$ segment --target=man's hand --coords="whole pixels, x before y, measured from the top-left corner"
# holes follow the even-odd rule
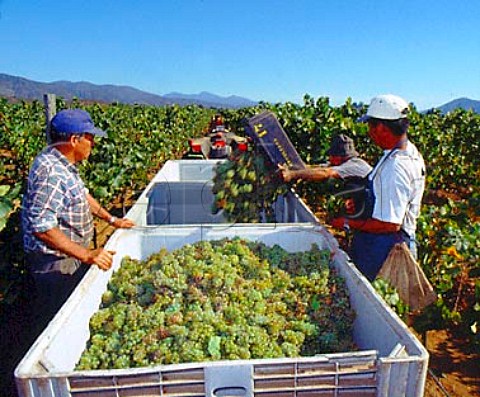
[[[88,265],[96,265],[102,270],[107,270],[112,267],[114,251],[108,251],[101,248],[91,250],[71,240],[61,231],[56,227],[45,232],[39,233],[35,233],[36,236],[43,241],[50,247],[63,253],[71,257],[73,257]],[[118,221],[128,221],[128,225],[133,222],[127,219],[126,218]]]
[[[292,172],[288,168],[286,165],[278,164],[278,168],[281,174],[282,178],[285,182],[289,182],[292,178]]]
[[[345,200],[345,207],[346,213],[350,215],[354,215],[356,210],[354,201],[352,198],[348,198],[346,199]]]
[[[113,255],[116,253],[113,251],[108,251],[101,248],[90,251],[87,259],[85,263],[98,266],[100,269],[105,271],[111,268],[113,261]]]
[[[135,223],[131,220],[127,218],[118,218],[111,224],[116,228],[124,228],[126,229],[131,228],[135,226]]]

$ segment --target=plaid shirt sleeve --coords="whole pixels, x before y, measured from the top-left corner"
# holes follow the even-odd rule
[[[74,166],[69,164],[59,153],[51,151],[36,160],[29,175],[27,192],[24,197],[22,220],[24,231],[24,246],[27,251],[40,251],[50,253],[55,253],[33,234],[38,232],[42,233],[57,227],[71,240],[87,247],[93,234],[93,221],[89,203],[86,198],[86,189]]]
[[[54,169],[49,169],[43,168],[36,173],[29,188],[29,198],[30,204],[29,219],[31,223],[32,231],[37,232],[44,232],[58,226],[57,213],[63,212],[65,191],[63,191],[59,176]]]

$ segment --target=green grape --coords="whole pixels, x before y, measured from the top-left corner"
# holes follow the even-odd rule
[[[77,365],[78,369],[123,368],[208,360],[289,357],[338,351],[354,348],[351,333],[354,316],[343,280],[329,267],[330,253],[315,246],[309,251],[290,254],[279,246],[269,247],[262,243],[246,241],[240,238],[224,239],[216,241],[201,241],[168,253],[165,248],[143,261],[124,258],[120,269],[112,275],[102,306],[92,317],[90,323],[91,337]],[[235,172],[233,179],[240,176]]]
[[[256,148],[255,150],[238,155],[223,163],[218,164],[215,171],[213,191],[216,196],[216,200],[212,210],[215,214],[221,208],[228,221],[233,222],[257,223],[262,221],[265,216],[265,221],[272,222],[276,220],[272,205],[278,197],[287,193],[288,189],[277,173],[276,167],[261,154],[262,148]]]

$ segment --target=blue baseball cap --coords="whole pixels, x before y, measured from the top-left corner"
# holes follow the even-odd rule
[[[56,133],[63,134],[74,134],[89,133],[96,136],[105,137],[107,136],[106,132],[94,126],[94,124],[89,113],[80,109],[67,109],[59,112],[52,118],[51,124]]]

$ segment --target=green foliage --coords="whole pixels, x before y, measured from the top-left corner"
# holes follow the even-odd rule
[[[479,158],[480,115],[469,111],[459,109],[445,115],[437,111],[433,111],[427,114],[421,114],[413,112],[410,118],[411,122],[410,135],[423,155],[427,166],[427,183],[430,188],[447,190],[447,191],[472,193],[476,187],[478,194],[478,182],[480,177]]]
[[[480,174],[479,157],[480,115],[471,111],[457,110],[444,115],[437,111],[422,114],[411,108],[409,138],[417,145],[427,164],[427,194],[423,204],[418,233],[420,264],[439,295],[438,301],[424,310],[417,322],[419,328],[461,327],[477,338],[479,295],[478,291],[479,263],[478,237],[479,233]],[[95,123],[108,132],[108,138],[102,138],[94,148],[90,161],[80,167],[89,189],[104,205],[127,194],[141,192],[152,175],[169,159],[180,158],[189,137],[201,135],[216,110],[193,106],[175,106],[159,107],[134,105],[83,103],[78,101],[68,104],[60,99],[56,101],[58,110],[68,107],[82,107],[91,113]],[[0,265],[0,301],[4,301],[13,284],[24,274],[19,219],[19,205],[31,161],[45,144],[44,133],[45,118],[42,104],[37,101],[12,103],[0,97],[0,184],[2,193],[0,200],[1,225],[0,238],[0,254],[4,259]],[[243,120],[265,110],[274,112],[305,162],[315,164],[327,162],[326,153],[332,134],[345,133],[353,138],[360,155],[371,164],[375,164],[382,152],[368,138],[366,125],[355,122],[365,111],[365,105],[352,103],[349,97],[342,106],[333,107],[326,97],[314,98],[306,94],[302,104],[286,103],[263,103],[251,108],[221,110],[225,120],[232,130],[241,135],[244,129]],[[338,207],[326,184],[300,183],[295,184],[295,190],[315,212],[322,210],[332,214]],[[250,204],[257,199],[251,196],[248,200]],[[212,339],[213,350],[217,343]]]
[[[7,225],[8,220],[13,211],[19,206],[20,202],[20,195],[21,187],[20,183],[15,185],[0,185],[0,231],[2,231]]]
[[[420,247],[419,252],[419,261],[429,279],[434,286],[439,297],[438,301],[434,305],[427,307],[423,313],[416,319],[416,327],[421,331],[451,326],[463,328],[464,332],[478,341],[479,336],[475,326],[478,322],[479,317],[480,297],[478,290],[480,271],[480,242],[478,238],[480,234],[479,212],[479,195],[473,195],[469,198],[455,201],[449,199],[444,205],[425,205],[419,220],[417,236]]]
[[[377,292],[384,300],[399,316],[405,320],[407,315],[409,311],[409,307],[400,297],[397,290],[392,286],[390,285],[388,281],[381,278],[377,278],[371,283]]]

